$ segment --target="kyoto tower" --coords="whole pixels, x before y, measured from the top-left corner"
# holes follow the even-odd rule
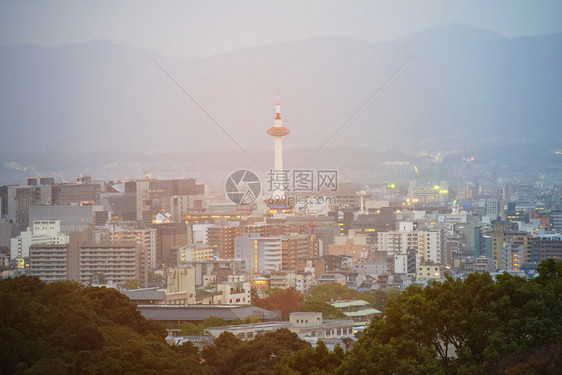
[[[282,173],[283,169],[283,158],[282,137],[287,135],[290,133],[289,129],[283,127],[280,112],[280,104],[278,99],[276,106],[276,116],[274,122],[274,126],[267,130],[267,134],[274,137],[274,173],[277,175]],[[281,197],[284,195],[283,182],[278,180],[272,193],[273,196]]]

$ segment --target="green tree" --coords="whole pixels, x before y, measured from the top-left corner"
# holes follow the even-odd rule
[[[233,319],[231,322],[232,326],[233,325],[250,324],[262,322],[259,316],[257,315],[250,315],[252,316],[248,316],[242,319],[238,318]]]
[[[319,340],[315,348],[309,347],[288,354],[279,362],[275,365],[274,372],[275,375],[295,374],[304,375],[312,375],[329,374],[333,373],[340,365],[344,356],[344,351],[338,344],[331,353],[323,341]]]
[[[547,289],[560,298],[562,298],[562,261],[557,261],[553,258],[550,258],[540,263],[537,269],[538,276],[534,279],[538,284]]]
[[[201,356],[198,348],[195,344],[190,341],[185,341],[184,343],[178,346],[173,346],[174,349],[183,356],[191,357],[194,361],[200,362],[201,360]]]
[[[212,345],[204,347],[201,354],[204,361],[212,367],[217,374],[229,374],[229,370],[238,353],[239,349],[244,346],[244,342],[239,338],[233,334],[227,331],[225,331],[219,335]]]
[[[102,273],[94,273],[96,274],[92,275],[91,283],[96,284],[106,284],[107,282],[106,276]]]
[[[173,375],[188,374],[210,374],[208,367],[199,365],[199,356],[188,350],[184,352],[183,348],[174,348],[163,342],[152,342],[140,340],[131,340],[124,344],[117,346],[108,346],[99,351],[91,352],[81,352],[86,354],[79,358],[72,368],[74,373],[85,373],[97,375],[110,374],[157,374],[164,373]]]
[[[364,300],[368,302],[376,309],[382,312],[385,308],[386,302],[391,298],[395,298],[400,292],[400,290],[393,288],[382,290],[376,290],[372,292],[362,294],[360,299]]]
[[[545,286],[549,281],[556,280],[562,277],[562,262],[558,261],[553,258],[549,258],[540,263],[537,268],[538,277],[534,280]]]
[[[232,375],[259,374],[271,374],[276,363],[283,359],[285,355],[306,348],[309,344],[299,339],[297,335],[284,328],[273,332],[269,332],[254,339],[249,341],[242,341],[232,334],[227,332],[223,332],[212,345],[204,348],[202,354],[205,362],[212,366],[218,374]]]
[[[304,312],[321,312],[323,319],[337,319],[346,318],[346,315],[328,303],[324,302],[316,301],[305,301],[301,306],[299,311]]]
[[[360,299],[362,294],[357,291],[337,283],[328,283],[315,286],[311,288],[306,296],[306,301],[314,301],[327,302],[339,300],[345,300]]]
[[[500,360],[500,371],[502,375],[559,375],[562,368],[562,346],[558,344],[559,345],[543,346],[531,353],[527,353],[519,351],[508,355]]]
[[[203,328],[215,327],[226,326],[227,322],[222,318],[214,316],[213,317],[212,315],[202,321],[201,324]]]
[[[538,347],[556,342],[562,331],[562,300],[544,285],[548,285],[549,281],[531,281],[505,273],[497,277],[496,283],[487,273],[475,273],[462,280],[447,277],[445,281],[423,288],[411,286],[395,297],[388,300],[383,316],[374,318],[364,335],[346,355],[339,369],[339,373],[359,373],[362,369],[369,373],[397,373],[404,374],[427,373],[460,373],[485,374],[498,372],[500,360],[510,353],[528,353]],[[555,283],[559,278],[557,274],[549,271],[551,283]]]
[[[129,290],[132,289],[136,289],[140,288],[141,284],[139,280],[137,279],[130,279],[132,280],[127,280],[124,285],[125,289]]]
[[[187,374],[208,374],[209,367],[201,364],[200,356],[192,351],[173,348],[164,342],[166,331],[159,323],[144,319],[127,297],[113,289],[86,286],[69,281],[46,284],[34,277],[22,277],[0,280],[0,351],[4,355],[0,365],[0,373],[13,374],[65,373],[104,374],[108,373]]]
[[[181,335],[190,336],[197,336],[204,335],[205,331],[205,327],[201,325],[191,323],[187,322],[182,323],[181,331]]]

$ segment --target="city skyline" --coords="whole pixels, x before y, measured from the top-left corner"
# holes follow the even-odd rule
[[[57,0],[40,2],[0,1],[0,341],[4,344],[0,373],[334,374],[559,374],[562,361],[562,34],[561,1],[434,0],[212,1]]]

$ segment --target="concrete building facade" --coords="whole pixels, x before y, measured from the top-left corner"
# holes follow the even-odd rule
[[[94,278],[103,276],[106,280],[121,284],[129,280],[137,279],[142,283],[146,281],[147,277],[147,269],[141,269],[143,255],[142,247],[134,242],[125,243],[83,244],[79,246],[80,258],[80,267],[79,278],[80,282],[87,284],[91,283]]]
[[[263,237],[250,233],[245,233],[240,237],[235,239],[235,258],[244,260],[246,263],[246,270],[250,273],[258,273],[281,270],[282,264],[282,236]]]
[[[69,258],[70,256],[68,243],[66,244],[53,244],[49,245],[45,244],[39,244],[31,245],[29,249],[29,255],[30,275],[38,277],[43,281],[47,282],[63,280],[68,280],[70,276]]]

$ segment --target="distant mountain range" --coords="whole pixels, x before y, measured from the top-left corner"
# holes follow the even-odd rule
[[[340,37],[328,37],[243,49],[206,58],[176,58],[159,56],[146,51],[102,41],[94,41],[57,47],[0,46],[0,147],[3,152],[191,152],[231,150],[238,148],[154,62],[153,57],[246,151],[272,149],[273,141],[265,132],[273,123],[275,99],[280,96],[284,125],[292,131],[285,139],[285,147],[315,150],[329,137],[413,54],[414,58],[379,91],[337,134],[326,146],[354,146],[380,151],[392,148],[405,152],[431,144],[468,146],[481,140],[497,138],[562,140],[562,34],[512,38],[460,25],[448,25],[431,29],[393,42],[372,43]],[[221,152],[216,152],[213,157],[221,159]]]

